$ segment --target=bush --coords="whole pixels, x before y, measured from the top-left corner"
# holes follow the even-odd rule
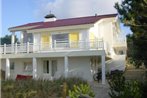
[[[3,80],[5,79],[5,70],[4,72],[1,68],[0,73],[0,79]]]
[[[109,83],[110,87],[110,91],[111,90],[109,93],[110,97],[113,98],[142,98],[142,92],[140,83],[136,81],[125,81],[125,77],[122,75],[124,74],[118,73],[114,74],[113,74],[110,79],[108,83]]]
[[[84,80],[80,78],[72,77],[70,78],[63,78],[57,79],[53,81],[45,80],[19,80],[13,81],[15,80],[10,80],[2,81],[1,86],[2,86],[1,90],[2,92],[1,94],[2,98],[57,98],[62,97],[63,93],[63,86],[62,86],[65,81],[67,84],[68,89],[73,89],[73,85],[78,85],[82,83],[82,84],[86,84],[88,83]]]
[[[94,98],[94,96],[95,96],[93,92],[88,84],[80,84],[79,86],[75,85],[74,84],[74,89],[73,90],[69,90],[69,97],[72,98]]]
[[[142,94],[142,98],[146,98],[147,96],[147,80],[141,84]]]

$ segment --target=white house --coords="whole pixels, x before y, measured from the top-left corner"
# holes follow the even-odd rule
[[[124,70],[125,66],[126,43],[125,38],[120,37],[121,33],[119,25],[119,21],[116,14],[110,14],[104,15],[83,17],[64,19],[58,19],[52,14],[48,14],[50,15],[45,16],[45,20],[41,22],[30,23],[14,27],[7,29],[12,33],[11,44],[7,45],[5,44],[0,46],[1,58],[1,65],[2,69],[6,71],[6,79],[8,78],[15,79],[17,75],[31,75],[35,78],[50,79],[58,78],[62,76],[68,77],[73,76],[83,77],[89,81],[93,81],[93,74],[97,72],[98,68],[101,68],[102,72],[102,84],[105,84],[105,76],[106,72],[111,70],[118,69]],[[20,44],[15,43],[15,36],[16,31],[20,33]]]

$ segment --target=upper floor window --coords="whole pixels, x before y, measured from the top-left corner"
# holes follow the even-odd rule
[[[29,39],[27,40],[29,43],[33,43],[33,37],[32,33],[29,33],[27,37]]]
[[[124,51],[123,50],[119,50],[119,53],[117,54],[122,55],[124,54]]]
[[[68,34],[54,34],[56,35],[52,35],[52,38],[53,48],[56,47],[56,48],[61,47],[68,47],[69,43],[68,45],[69,42],[69,39]]]

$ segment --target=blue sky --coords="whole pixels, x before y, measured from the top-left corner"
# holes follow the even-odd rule
[[[83,16],[94,15],[95,13],[99,14],[103,14],[116,13],[116,10],[113,8],[114,2],[121,1],[119,0],[98,0],[2,0],[2,27],[1,36],[3,36],[7,34],[11,34],[8,30],[9,27],[17,26],[23,24],[31,22],[42,21],[43,21],[43,17],[51,10],[57,17],[58,18],[63,18],[76,17]],[[132,32],[129,29],[121,25],[122,31],[123,32],[128,33]],[[105,7],[103,6],[107,6],[107,8]],[[105,2],[107,1],[107,3]],[[17,34],[19,34],[18,32]]]
[[[33,13],[34,13],[33,11],[35,8],[36,7],[34,2],[32,2],[36,0],[3,0],[2,3],[2,36],[4,36],[6,34],[10,34],[10,31],[9,33],[8,28],[14,26],[26,23],[35,21],[35,20],[37,21],[37,19],[34,18]],[[38,20],[39,21],[39,18]]]

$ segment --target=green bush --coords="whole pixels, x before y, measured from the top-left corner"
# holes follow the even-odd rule
[[[142,98],[146,98],[147,96],[147,80],[141,84],[142,94]]]
[[[84,80],[80,78],[72,77],[70,78],[62,78],[51,81],[47,80],[15,80],[17,81],[13,80],[9,80],[3,81],[1,83],[1,92],[2,92],[1,94],[2,98],[57,98],[62,97],[63,90],[63,86],[62,86],[64,82],[66,82],[68,89],[73,89],[73,85],[78,85],[82,83],[85,84],[86,84],[88,83]]]
[[[80,84],[79,86],[75,85],[74,84],[74,89],[73,90],[69,90],[69,97],[72,98],[94,98],[94,96],[95,96],[93,92],[88,84]]]
[[[132,80],[134,81],[126,81],[124,76],[123,75],[123,74],[118,73],[113,75],[112,75],[108,83],[109,83],[110,87],[110,91],[111,90],[109,93],[110,97],[113,98],[142,98],[142,93],[141,86],[139,82]]]

